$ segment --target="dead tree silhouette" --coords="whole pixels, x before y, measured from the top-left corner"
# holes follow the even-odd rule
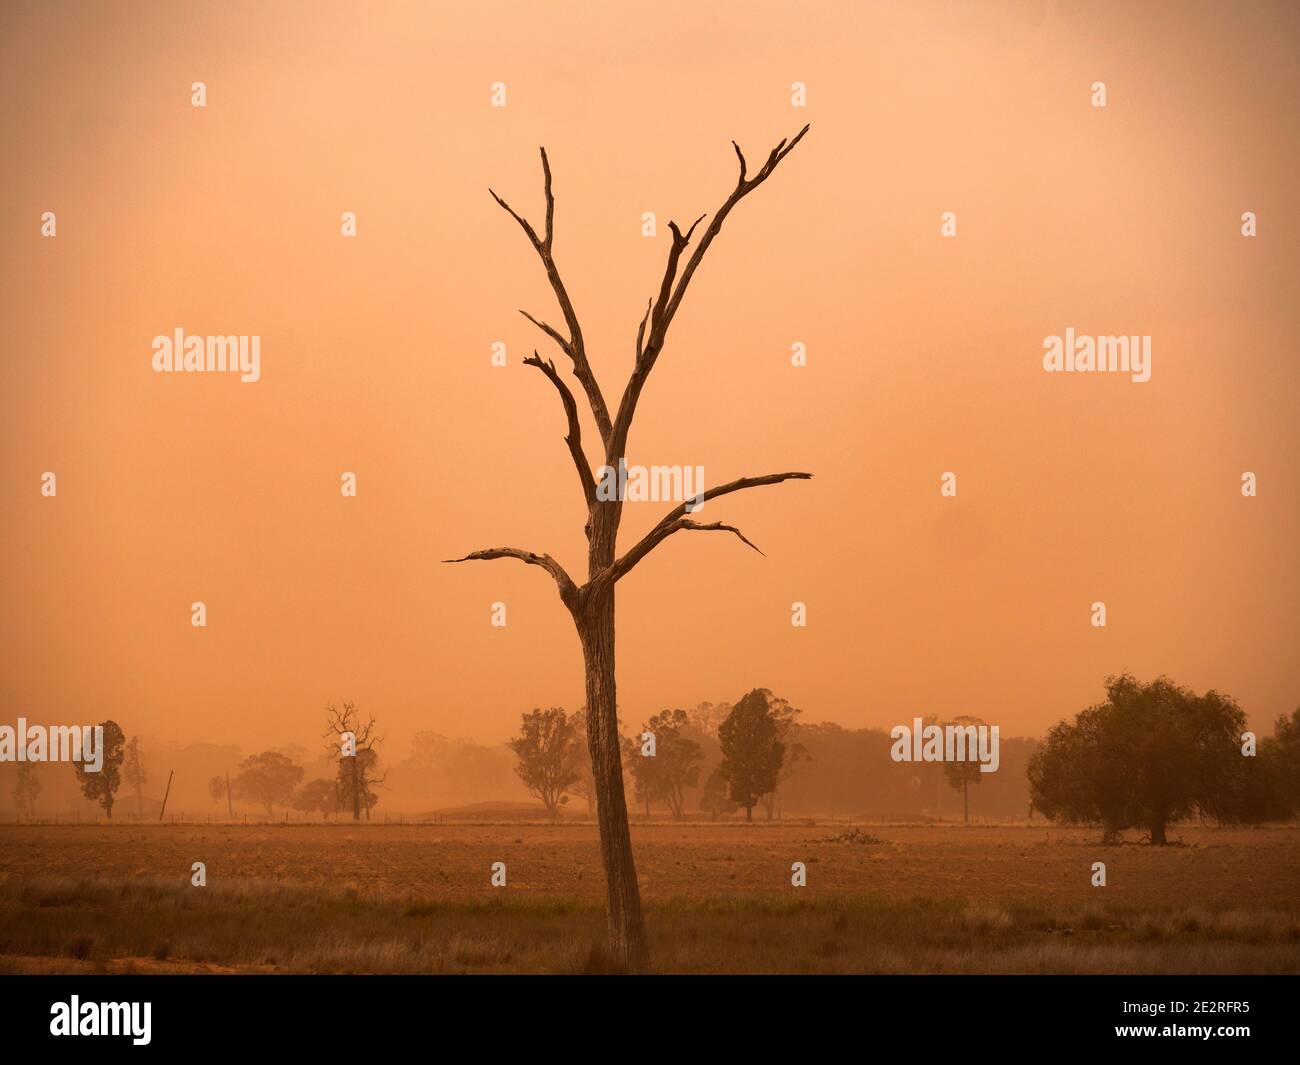
[[[596,786],[600,844],[607,885],[610,961],[627,972],[643,971],[648,965],[648,948],[631,843],[621,767],[615,684],[615,584],[658,545],[678,531],[727,531],[758,551],[737,527],[719,522],[701,523],[685,516],[701,503],[745,489],[811,477],[810,473],[788,472],[741,478],[705,491],[670,511],[632,548],[619,558],[616,549],[623,499],[601,499],[582,444],[577,402],[553,364],[536,353],[522,361],[540,370],[557,390],[567,419],[566,442],[576,468],[588,516],[584,530],[589,543],[587,582],[579,586],[551,555],[511,547],[487,548],[447,562],[511,558],[545,569],[556,582],[562,602],[572,615],[583,652],[589,747]],[[679,275],[680,262],[703,215],[684,232],[670,220],[672,242],[659,292],[650,300],[637,332],[634,366],[613,419],[590,364],[579,319],[553,256],[554,201],[551,170],[545,148],[540,150],[544,181],[545,225],[543,236],[491,189],[492,198],[519,224],[541,261],[565,322],[565,333],[521,309],[520,313],[551,339],[572,362],[572,371],[584,391],[603,446],[606,467],[618,470],[644,385],[663,349],[669,329],[695,273],[733,207],[766,180],[809,130],[807,125],[791,140],[781,140],[752,178],[740,147],[733,142],[740,169],[736,186],[712,218]]]

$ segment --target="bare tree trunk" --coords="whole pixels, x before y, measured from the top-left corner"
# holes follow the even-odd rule
[[[642,971],[649,965],[646,935],[632,850],[622,772],[616,708],[614,621],[614,594],[611,586],[576,619],[584,656],[589,751],[597,787],[597,818],[608,893],[608,926],[612,960],[632,972]]]
[[[226,775],[228,806],[228,813],[231,820],[233,821],[233,799],[230,782],[229,771]]]

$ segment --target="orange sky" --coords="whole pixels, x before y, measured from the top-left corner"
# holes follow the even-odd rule
[[[660,275],[668,239],[640,236],[642,211],[685,222],[718,206],[735,181],[734,137],[754,161],[809,120],[812,134],[730,218],[690,291],[639,410],[629,462],[703,465],[709,481],[801,468],[817,476],[708,504],[704,518],[738,523],[766,559],[727,536],[679,534],[619,585],[619,685],[625,719],[769,686],[817,720],[886,726],[921,713],[980,715],[1009,733],[1037,732],[1099,697],[1103,675],[1124,669],[1234,694],[1259,727],[1300,701],[1297,458],[1296,7],[1287,5],[783,3],[134,4],[6,3],[0,11],[0,221],[2,562],[0,720],[102,720],[166,739],[315,746],[324,702],[352,699],[381,718],[398,753],[419,729],[500,741],[529,707],[582,703],[578,641],[545,573],[510,561],[444,566],[438,560],[501,543],[554,553],[578,576],[584,565],[583,515],[553,390],[521,357],[547,342],[515,310],[560,320],[536,257],[486,186],[541,223],[539,143],[550,151],[557,195],[556,255],[582,318],[595,369],[612,404],[627,379],[637,321]],[[151,338],[176,329],[262,336],[261,381],[151,372]],[[1152,381],[1043,373],[1042,338],[1065,331],[1152,335]],[[668,507],[629,503],[621,543],[626,548]],[[957,212],[958,237],[940,238],[940,212]],[[1239,494],[1241,471],[1258,473],[1259,498]],[[359,236],[340,237],[340,212],[357,212]],[[1243,210],[1258,212],[1259,237],[1239,235]],[[358,472],[358,498],[340,497],[343,470]],[[957,472],[958,498],[940,498],[939,476]],[[809,604],[806,630],[789,624],[793,600]],[[508,628],[488,624],[494,600],[508,603]],[[192,601],[207,602],[208,628],[190,626]],[[1107,602],[1108,628],[1090,626],[1092,601]],[[192,81],[207,82],[208,107],[190,107]],[[791,107],[790,82],[808,84],[808,107]],[[489,365],[494,340],[508,344],[509,366]],[[58,497],[41,498],[43,471],[58,474]],[[493,81],[507,83],[507,107],[489,106]],[[808,367],[789,365],[792,342],[807,344]],[[1090,107],[1089,84],[1101,80],[1109,106]],[[57,212],[57,238],[39,235],[45,210]]]

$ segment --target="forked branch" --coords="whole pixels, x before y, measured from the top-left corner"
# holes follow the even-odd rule
[[[664,345],[668,329],[688,288],[690,281],[731,210],[750,192],[762,184],[808,132],[809,126],[805,125],[793,139],[781,141],[769,154],[762,168],[750,179],[745,157],[733,140],[740,167],[737,185],[713,217],[678,277],[679,261],[703,215],[683,234],[675,223],[669,222],[672,242],[658,296],[648,314],[649,333],[644,320],[638,333],[636,364],[623,393],[607,444],[607,462],[613,464],[624,455],[628,436],[641,391]]]
[[[544,235],[539,236],[534,227],[493,190],[489,190],[495,201],[520,225],[542,262],[564,318],[569,335],[565,337],[555,328],[521,311],[532,322],[555,341],[573,362],[574,374],[582,385],[603,441],[608,441],[611,425],[606,403],[588,361],[580,324],[569,295],[561,278],[552,253],[554,209],[551,172],[546,152],[543,147],[540,151],[543,168],[546,218]]]
[[[702,531],[731,531],[754,550],[760,550],[734,527],[717,523],[705,525],[684,517],[689,511],[712,499],[749,488],[779,483],[793,479],[811,479],[812,474],[804,472],[788,472],[754,477],[743,477],[729,483],[709,489],[674,508],[631,549],[608,569],[607,578],[612,583],[628,573],[637,563],[674,532],[684,529]]]
[[[664,538],[679,530],[699,531],[727,531],[735,534],[741,541],[761,555],[766,554],[744,535],[739,528],[721,522],[707,523],[701,523],[685,518],[681,518],[672,523]]]

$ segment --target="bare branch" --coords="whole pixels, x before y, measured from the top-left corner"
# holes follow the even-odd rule
[[[684,235],[674,221],[670,221],[669,226],[673,238],[661,288],[651,318],[651,336],[650,347],[657,347],[662,345],[663,318],[672,293],[672,285],[676,277],[677,267],[680,256],[688,244],[695,229],[706,215],[700,215]]]
[[[645,330],[651,314],[653,301],[648,298],[646,312],[642,319],[638,328],[636,343],[636,357],[639,362],[643,349],[643,341]]]
[[[534,366],[543,372],[559,392],[566,414],[568,430],[565,440],[579,475],[585,501],[589,512],[596,499],[596,487],[593,475],[581,443],[581,431],[575,398],[570,390],[560,377],[552,360],[543,361],[535,350],[532,356],[523,360],[524,364]]]
[[[679,261],[703,215],[683,234],[673,221],[669,223],[672,241],[661,287],[651,315],[649,335],[643,342],[638,335],[636,364],[624,390],[611,432],[607,437],[607,462],[612,464],[624,455],[628,435],[641,391],[664,345],[668,329],[687,290],[691,279],[730,212],[743,197],[763,183],[811,128],[806,125],[791,141],[782,140],[769,154],[763,165],[753,178],[749,178],[746,160],[739,146],[733,141],[740,168],[737,185],[713,217],[679,277],[678,270]]]
[[[611,423],[606,403],[588,361],[580,324],[566,288],[560,276],[552,254],[554,207],[551,172],[546,152],[543,147],[540,151],[543,169],[546,210],[546,226],[544,236],[540,237],[530,223],[511,208],[505,200],[489,189],[496,202],[515,219],[527,236],[542,262],[564,318],[569,335],[566,340],[557,331],[526,315],[556,341],[575,364],[573,372],[583,387],[603,441],[608,441],[611,429]]]
[[[524,231],[535,248],[541,248],[541,242],[531,224],[511,208],[508,203],[493,190],[489,188],[490,193],[498,204],[512,216]]]
[[[576,601],[578,591],[576,586],[562,566],[553,558],[547,554],[539,554],[515,548],[504,547],[486,549],[474,552],[461,558],[443,560],[444,563],[456,563],[468,561],[513,558],[546,569],[552,576],[558,585],[562,601],[571,608]]]
[[[766,555],[736,527],[719,522],[704,524],[683,518],[674,522],[672,531],[684,530],[699,531],[726,531],[734,533],[741,541],[761,555]]]
[[[655,547],[674,532],[684,529],[733,531],[752,548],[759,550],[735,528],[720,524],[702,525],[684,517],[688,512],[711,499],[750,488],[778,483],[793,479],[811,479],[812,474],[803,472],[788,472],[755,477],[744,477],[706,491],[674,508],[632,548],[606,571],[610,582],[619,580]]]
[[[682,273],[666,312],[666,319],[670,322],[684,296],[690,281],[713,240],[718,234],[726,217],[734,206],[745,196],[763,183],[776,167],[797,145],[811,126],[805,125],[791,141],[782,140],[771,152],[759,172],[751,179],[746,177],[747,170],[744,157],[737,146],[737,153],[741,166],[736,188],[714,216]]]
[[[570,346],[568,341],[552,326],[535,318],[525,310],[520,309],[519,313],[553,340],[566,354],[570,354]]]
[[[552,177],[548,159],[544,146],[539,149],[542,162],[544,175],[544,193],[546,204],[546,233],[544,241],[545,247],[549,253],[553,240],[554,197],[552,191]]]

